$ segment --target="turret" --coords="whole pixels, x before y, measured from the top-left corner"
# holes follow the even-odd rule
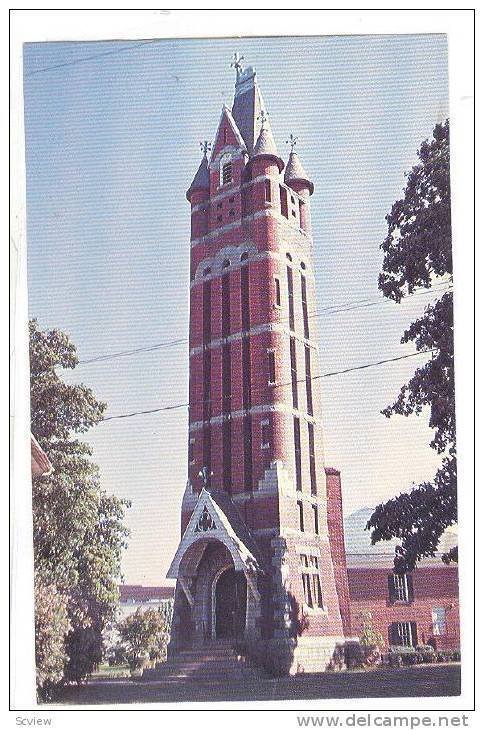
[[[288,142],[291,146],[291,151],[285,171],[284,178],[286,185],[296,192],[302,199],[299,204],[300,220],[300,227],[307,232],[310,232],[309,197],[314,193],[314,185],[305,171],[298,155],[294,150],[297,140],[291,133]]]
[[[210,143],[206,141],[200,144],[203,154],[199,167],[186,194],[187,200],[190,202],[192,210],[191,221],[191,239],[197,238],[206,234],[208,229],[208,213],[209,215],[208,201],[210,190],[210,178],[208,158],[207,156],[210,149]]]

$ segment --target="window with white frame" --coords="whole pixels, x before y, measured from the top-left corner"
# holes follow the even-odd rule
[[[318,558],[313,555],[300,554],[300,561],[301,573],[305,604],[311,608],[324,608],[322,594]]]
[[[392,574],[390,577],[390,600],[395,601],[408,602],[409,598],[408,579],[406,574],[402,575]]]
[[[440,636],[446,634],[446,615],[445,608],[441,606],[437,607],[432,607],[432,631],[434,636]]]
[[[390,641],[391,645],[404,646],[415,646],[417,643],[417,627],[415,622],[396,622],[390,625]]]

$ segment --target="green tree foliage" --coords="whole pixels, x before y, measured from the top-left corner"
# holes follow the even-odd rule
[[[367,611],[360,614],[361,624],[360,644],[366,647],[376,647],[381,649],[385,643],[381,632],[374,628],[373,619],[371,612]]]
[[[414,342],[417,352],[431,351],[432,355],[426,364],[416,370],[409,382],[403,385],[394,403],[382,411],[385,416],[419,414],[426,408],[429,412],[429,426],[435,431],[430,446],[443,456],[442,465],[432,482],[426,482],[378,506],[367,524],[367,528],[372,530],[372,543],[399,537],[401,544],[396,548],[395,570],[400,573],[412,570],[422,557],[435,555],[439,541],[446,528],[457,522],[457,478],[454,379],[453,322],[453,291],[446,291],[438,300],[426,307],[423,316],[411,324],[403,334],[402,343]],[[388,234],[382,245],[384,256],[382,270],[379,276],[379,287],[385,296],[398,302],[419,287],[430,287],[443,277],[445,281],[452,282],[451,212],[450,203],[449,125],[448,120],[443,124],[436,124],[431,141],[425,140],[418,151],[419,160],[408,175],[404,198],[395,202],[387,218]],[[446,562],[457,559],[457,550],[453,549],[443,557]]]
[[[35,599],[35,646],[37,687],[41,696],[46,696],[51,687],[61,681],[68,658],[65,645],[65,638],[71,627],[68,616],[67,597],[58,591],[55,585],[44,585],[40,579],[36,578],[34,587]]]
[[[79,681],[89,674],[102,657],[102,632],[106,622],[112,619],[118,599],[121,554],[126,545],[128,532],[123,523],[125,508],[130,504],[101,490],[98,468],[91,460],[91,448],[73,435],[84,432],[101,420],[106,406],[97,400],[89,388],[81,384],[72,385],[64,382],[60,374],[62,369],[74,369],[78,362],[75,347],[64,333],[57,330],[42,332],[35,321],[29,322],[30,342],[31,430],[53,465],[51,474],[33,478],[33,511],[34,561],[37,580],[48,590],[53,590],[67,598],[69,630],[64,632],[64,644],[67,656],[64,668],[64,679]]]
[[[148,609],[144,610],[140,608],[135,612],[119,622],[118,627],[121,643],[125,651],[129,664],[132,669],[140,667],[147,661],[161,661],[166,659],[166,653],[169,639],[172,616],[172,602],[167,602],[157,609]]]

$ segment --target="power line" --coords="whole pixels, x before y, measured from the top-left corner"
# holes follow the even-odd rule
[[[83,365],[100,362],[141,353],[154,351],[188,343],[187,337],[175,340],[158,343],[150,346],[143,347],[96,356],[83,360],[79,360],[78,365]],[[383,299],[379,297],[377,301],[367,299],[359,300],[355,300],[337,305],[333,305],[316,310],[308,315],[309,319],[352,311],[378,305],[391,303],[389,299]],[[451,287],[447,287],[447,282],[443,282],[423,291],[418,291],[408,295],[405,299],[416,296],[427,295],[430,293],[440,293],[451,290]],[[279,323],[287,322],[289,318],[282,318]]]
[[[160,42],[161,39],[151,39],[127,46],[115,49],[83,58],[74,59],[69,61],[38,69],[32,71],[24,74],[25,77],[29,77],[38,74],[72,65],[75,65],[107,56],[114,55],[128,51],[153,43]]]
[[[344,374],[351,372],[379,366],[388,363],[393,362],[428,353],[434,352],[434,349],[430,349],[378,361],[348,368],[342,370],[329,372],[311,377],[311,380],[315,380],[328,377]],[[182,403],[151,409],[135,411],[128,413],[105,417],[100,423],[107,421],[127,418],[140,415],[144,415],[173,410],[188,407],[190,403]],[[284,387],[292,385],[292,381],[275,385],[275,387]],[[296,381],[299,383],[305,382],[306,378]],[[197,403],[203,403],[203,400]]]
[[[103,355],[96,356],[85,360],[80,360],[77,364],[88,364],[136,354],[142,352],[146,352],[153,351],[158,349],[171,347],[179,344],[183,344],[189,341],[185,338],[181,339],[168,341],[149,346]]]

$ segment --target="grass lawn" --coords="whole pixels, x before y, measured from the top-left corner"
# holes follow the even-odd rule
[[[456,696],[460,694],[460,664],[423,665],[393,669],[375,669],[364,672],[347,672],[310,674],[279,678],[268,678],[242,683],[205,683],[191,679],[142,682],[137,679],[93,677],[88,683],[80,687],[65,687],[51,705],[79,704],[84,705],[107,704],[224,701],[359,698],[428,697]]]

